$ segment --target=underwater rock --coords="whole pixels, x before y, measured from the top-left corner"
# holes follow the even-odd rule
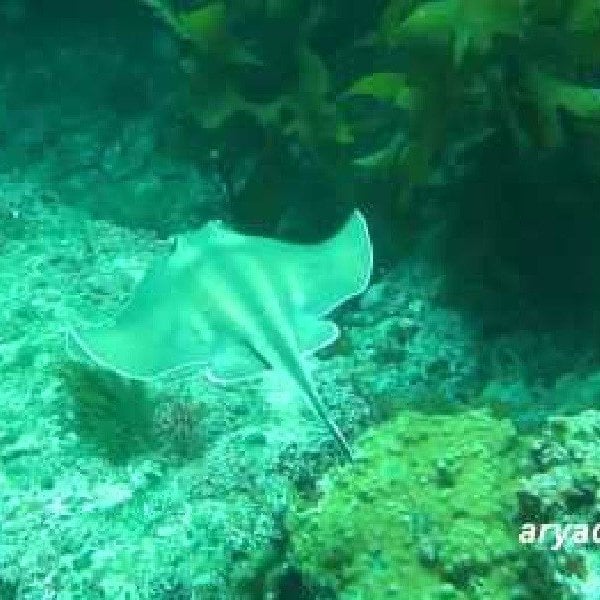
[[[322,495],[316,504],[299,502],[289,522],[294,561],[307,579],[329,587],[343,598],[399,598],[412,600],[430,598],[511,598],[520,585],[526,554],[518,544],[518,528],[513,520],[517,504],[518,472],[521,452],[514,428],[507,420],[495,420],[486,412],[475,411],[456,415],[425,415],[405,411],[394,420],[368,433],[359,444],[363,455],[356,463],[336,470],[323,485]]]
[[[575,415],[550,418],[542,433],[530,443],[528,463],[529,475],[522,481],[519,492],[519,517],[522,522],[537,523],[556,523],[562,526],[582,524],[592,530],[594,525],[600,522],[600,502],[599,497],[600,475],[600,411],[586,410]],[[553,572],[553,576],[563,589],[564,596],[591,600],[599,597],[600,591],[599,577],[600,562],[596,543],[580,544],[569,540],[554,551],[538,552],[540,562],[545,562],[545,570]],[[550,534],[542,543],[544,548],[558,545]]]
[[[550,418],[541,435],[531,442],[529,450],[529,461],[530,475],[522,483],[520,493],[520,513],[524,520],[535,521],[567,521],[575,523],[591,522],[600,515],[600,503],[596,497],[600,482],[600,411],[588,410],[575,415]]]

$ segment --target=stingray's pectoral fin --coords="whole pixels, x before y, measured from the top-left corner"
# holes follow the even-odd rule
[[[70,360],[90,366],[98,365],[96,360],[91,356],[88,343],[82,336],[80,332],[70,326],[65,332],[66,348],[66,353]]]
[[[169,336],[158,336],[131,329],[114,326],[106,328],[98,328],[82,331],[70,328],[67,332],[67,353],[71,359],[109,370],[129,379],[149,380],[159,376],[188,366],[201,365],[207,362],[206,349],[199,345],[191,332],[174,332]]]
[[[133,378],[143,378],[147,375],[136,363],[135,353],[117,329],[113,328],[97,328],[81,331],[73,328],[67,329],[66,340],[67,355],[73,360],[116,372],[125,376]]]
[[[339,337],[339,328],[333,321],[321,319],[311,316],[303,316],[296,319],[295,327],[298,345],[303,355],[312,354],[334,342]]]
[[[242,344],[227,344],[222,351],[211,358],[210,363],[205,373],[209,381],[220,384],[235,383],[257,379],[270,367],[262,359],[247,346]]]

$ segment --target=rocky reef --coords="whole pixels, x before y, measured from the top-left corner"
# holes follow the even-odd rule
[[[322,494],[316,502],[300,501],[290,523],[294,557],[301,570],[317,585],[332,589],[342,598],[401,599],[446,599],[513,598],[520,585],[520,574],[525,567],[523,550],[518,546],[516,522],[518,471],[522,455],[514,429],[508,421],[496,420],[482,410],[460,415],[425,415],[414,412],[402,412],[397,418],[366,434],[361,441],[361,457],[355,464],[342,467],[322,483]]]

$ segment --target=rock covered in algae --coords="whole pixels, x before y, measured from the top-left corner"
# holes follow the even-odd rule
[[[453,415],[425,415],[413,412],[402,413],[394,420],[369,432],[359,444],[362,457],[354,463],[341,467],[324,482],[322,493],[316,502],[299,501],[289,523],[295,562],[307,578],[319,586],[329,587],[343,598],[423,600],[440,598],[465,599],[492,598],[496,600],[514,598],[518,590],[524,552],[518,545],[518,528],[514,521],[520,452],[515,430],[508,421],[493,419],[485,410]]]

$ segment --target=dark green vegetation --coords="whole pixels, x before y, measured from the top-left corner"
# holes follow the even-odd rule
[[[76,363],[68,363],[61,369],[61,377],[69,392],[69,396],[73,399],[72,410],[75,431],[81,436],[82,441],[92,444],[112,462],[127,462],[134,455],[157,446],[157,441],[153,429],[153,418],[154,406],[150,403],[142,383],[122,379],[112,373],[90,368]]]
[[[142,0],[188,44],[188,83],[184,109],[205,128],[219,128],[243,114],[265,130],[264,161],[272,160],[281,149],[281,138],[299,145],[301,151],[332,177],[348,177],[348,167],[359,167],[365,172],[384,171],[387,178],[412,185],[427,182],[433,170],[453,153],[455,162],[491,143],[520,155],[534,149],[556,148],[575,141],[597,144],[595,125],[600,118],[600,101],[594,87],[594,74],[600,65],[600,19],[594,0],[572,0],[560,3],[552,0],[486,0],[382,1],[373,3],[305,0],[281,0],[270,2],[192,2],[185,5],[168,0]],[[367,109],[353,102],[357,95],[375,100]],[[406,192],[396,191],[406,201]]]

